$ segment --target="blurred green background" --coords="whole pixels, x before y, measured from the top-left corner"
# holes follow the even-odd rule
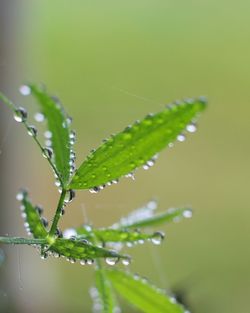
[[[197,133],[188,136],[187,141],[163,152],[156,164],[150,171],[137,170],[136,180],[122,179],[118,185],[107,188],[96,196],[86,191],[77,192],[77,198],[67,210],[61,224],[62,229],[83,223],[85,209],[89,220],[97,226],[108,226],[124,215],[153,198],[159,199],[160,209],[191,204],[194,209],[194,219],[162,228],[167,234],[167,240],[159,247],[152,247],[150,244],[127,251],[135,257],[130,269],[139,273],[163,288],[173,288],[184,292],[192,312],[197,313],[249,313],[250,271],[249,227],[250,211],[249,191],[250,169],[249,165],[250,155],[249,135],[250,131],[250,34],[250,1],[201,0],[173,1],[152,0],[102,1],[72,0],[36,1],[20,0],[9,6],[5,16],[6,27],[5,58],[0,67],[5,75],[5,91],[12,99],[33,111],[33,104],[17,94],[18,86],[25,81],[44,82],[52,92],[59,96],[68,111],[74,118],[73,126],[77,131],[77,143],[78,165],[92,148],[97,147],[103,138],[122,129],[136,119],[141,118],[149,112],[157,112],[171,101],[179,98],[206,95],[209,100],[208,110],[201,116]],[[1,300],[6,302],[7,312],[91,312],[91,301],[87,291],[93,280],[93,268],[69,264],[62,260],[49,259],[43,262],[33,249],[25,247],[4,247],[6,260],[1,269]],[[39,153],[20,125],[15,124],[9,111],[1,107],[1,118],[0,155],[2,183],[1,234],[25,235],[15,195],[20,186],[28,186],[34,202],[44,204],[47,216],[52,217],[58,195],[46,162]],[[137,312],[130,307],[125,307],[124,312]]]

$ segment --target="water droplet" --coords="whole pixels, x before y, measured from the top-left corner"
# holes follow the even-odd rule
[[[105,260],[106,263],[111,266],[115,265],[119,260],[119,258],[115,257],[107,257]]]
[[[183,212],[183,217],[186,218],[192,218],[193,213],[191,209],[185,209]]]
[[[65,203],[69,203],[72,202],[73,198],[74,200],[75,195],[75,191],[73,190],[68,190],[66,193],[64,201]]]
[[[155,232],[152,238],[151,239],[152,243],[156,245],[160,245],[165,236],[162,232]]]
[[[123,265],[128,266],[131,262],[131,260],[129,256],[128,258],[124,258],[122,259],[122,263]]]
[[[24,192],[23,191],[19,191],[16,196],[16,198],[18,201],[22,201],[24,198]]]
[[[46,253],[44,253],[41,255],[41,259],[43,259],[44,260],[48,258],[48,253],[44,252]]]
[[[14,115],[14,117],[15,121],[20,122],[24,122],[27,118],[27,113],[26,109],[22,108],[24,107],[19,107],[19,108],[15,110]]]
[[[48,159],[51,159],[53,155],[53,150],[51,148],[47,147],[45,148],[43,148],[43,156]]]
[[[74,145],[73,144],[75,143],[76,139],[76,132],[72,130],[69,135],[70,140],[70,144]]]
[[[76,263],[76,260],[74,258],[70,258],[70,263],[72,264]]]
[[[168,146],[169,148],[173,148],[174,144],[173,143],[169,143]]]
[[[63,233],[63,237],[66,239],[68,239],[74,236],[77,236],[77,234],[76,230],[72,228],[70,228],[66,229]]]
[[[196,132],[197,128],[196,124],[194,123],[190,123],[192,124],[188,124],[186,128],[187,131],[191,133],[192,133]]]
[[[96,186],[97,187],[94,187],[90,189],[89,188],[90,193],[98,193],[100,190],[100,188]]]
[[[23,96],[27,96],[31,94],[31,88],[30,87],[26,85],[23,85],[19,87],[19,91]]]
[[[177,140],[180,142],[184,142],[186,138],[187,137],[183,134],[179,134],[177,137]]]
[[[38,122],[43,122],[45,119],[45,117],[43,113],[39,112],[37,112],[36,114],[35,112],[34,119]]]
[[[35,126],[31,125],[29,126],[28,127],[28,134],[31,136],[36,137],[37,135],[37,128]]]
[[[60,216],[63,216],[65,214],[65,210],[63,209],[61,209]]]
[[[86,262],[86,264],[91,265],[95,264],[94,263],[94,260],[92,259],[88,259]]]
[[[59,180],[56,180],[55,183],[56,188],[57,187],[61,187],[61,184]]]
[[[48,220],[46,218],[42,217],[41,216],[41,221],[45,228],[46,227],[48,226]]]
[[[35,208],[35,209],[40,216],[43,212],[43,208],[41,206],[37,205]]]
[[[86,260],[80,260],[80,264],[82,265],[86,265]]]
[[[52,132],[48,130],[44,132],[44,137],[48,139],[51,139],[52,137]]]

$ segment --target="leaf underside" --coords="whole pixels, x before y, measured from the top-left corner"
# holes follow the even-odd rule
[[[143,279],[142,279],[137,275],[133,275],[122,271],[114,270],[107,270],[107,277],[111,280],[112,284],[119,294],[130,303],[139,309],[146,313],[184,313],[185,309],[180,305],[171,300],[171,298],[166,295],[164,291],[157,288],[153,286]]]
[[[101,186],[132,172],[137,168],[145,164],[170,143],[172,143],[177,137],[197,115],[201,111],[205,108],[205,101],[200,99],[184,102],[167,107],[164,111],[153,115],[149,115],[141,121],[134,123],[131,127],[127,127],[124,131],[107,139],[98,149],[91,153],[76,172],[67,189],[89,189]]]
[[[50,96],[46,91],[39,87],[34,85],[30,85],[31,90],[31,94],[35,97],[40,107],[41,111],[45,116],[47,121],[48,128],[52,135],[51,141],[54,159],[54,163],[57,170],[63,183],[65,184],[68,182],[70,174],[70,132],[68,120],[68,117],[64,110],[62,106],[57,99]]]
[[[36,209],[31,203],[26,192],[23,192],[23,198],[21,202],[23,207],[23,214],[24,212],[26,216],[25,218],[31,233],[33,234],[34,238],[45,238],[47,235],[48,234],[46,229],[41,221],[40,215]]]

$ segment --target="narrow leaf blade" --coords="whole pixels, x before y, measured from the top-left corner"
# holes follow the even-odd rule
[[[124,131],[110,138],[95,151],[91,153],[76,172],[68,188],[79,189],[87,189],[96,188],[132,172],[137,168],[145,164],[170,143],[174,141],[177,137],[197,115],[200,112],[205,108],[205,102],[202,100],[194,100],[194,101],[183,102],[178,105],[174,105],[155,115],[149,115],[141,121],[134,123],[132,127],[127,127]]]
[[[82,227],[77,229],[77,231],[78,235],[89,240],[93,240],[93,241],[97,240],[101,242],[107,243],[108,242],[119,242],[123,243],[132,242],[144,241],[152,239],[156,237],[157,233],[150,234],[142,233],[138,230],[116,229],[92,229],[91,232],[87,232],[85,228],[83,227]]]
[[[55,242],[50,246],[49,250],[63,256],[77,260],[84,260],[100,258],[105,258],[109,257],[116,258],[123,258],[123,256],[118,254],[114,251],[98,247],[87,242],[86,241],[66,239],[62,238],[59,238],[55,240]]]
[[[96,277],[96,286],[98,291],[99,299],[101,303],[102,307],[102,312],[105,313],[113,313],[115,309],[115,301],[112,289],[111,290],[111,285],[109,281],[106,276],[106,271],[102,268],[100,268],[95,271]]]
[[[177,221],[181,220],[183,218],[191,218],[192,216],[192,210],[189,208],[171,208],[166,211],[161,213],[155,214],[149,217],[144,218],[135,220],[134,221],[130,219],[126,220],[126,218],[123,218],[121,222],[114,225],[117,227],[120,228],[132,229],[148,227],[159,226],[159,225]]]
[[[185,309],[180,305],[171,300],[171,298],[166,295],[164,291],[157,288],[142,279],[137,276],[122,271],[114,270],[107,270],[107,277],[111,280],[112,284],[119,294],[129,302],[139,309],[146,313],[184,313]]]
[[[25,219],[25,223],[27,223],[27,227],[31,233],[32,235],[33,233],[34,238],[45,238],[48,234],[48,233],[41,220],[41,218],[37,209],[31,203],[28,197],[28,195],[26,191],[24,191],[19,194],[23,196],[22,197],[21,204],[22,214]]]
[[[68,117],[59,101],[49,95],[46,91],[39,87],[34,85],[30,85],[31,93],[36,99],[39,105],[42,112],[45,116],[47,120],[48,128],[52,135],[51,141],[55,166],[58,172],[63,183],[65,184],[68,182],[70,174],[70,150],[71,146],[70,141],[70,131],[68,121],[67,119]]]

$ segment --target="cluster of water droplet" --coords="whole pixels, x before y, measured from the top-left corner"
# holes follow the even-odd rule
[[[28,224],[26,209],[24,203],[24,201],[27,196],[27,191],[25,190],[21,190],[17,193],[16,198],[19,202],[21,202],[20,208],[21,212],[21,215],[25,222],[24,221],[24,226],[26,230],[28,235],[32,235],[32,234],[29,223]],[[43,209],[41,206],[36,206],[35,209],[37,213],[40,217],[41,222],[44,226],[46,229],[48,226],[48,220],[44,217],[42,217]]]

